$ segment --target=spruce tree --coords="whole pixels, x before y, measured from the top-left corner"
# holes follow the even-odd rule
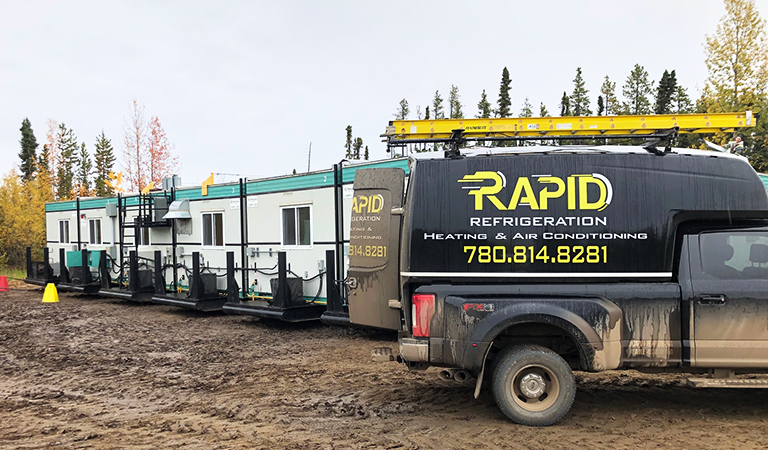
[[[463,115],[462,106],[460,101],[460,97],[458,87],[452,84],[449,96],[450,118],[453,119],[460,119],[464,118]]]
[[[693,105],[687,93],[687,89],[681,86],[682,85],[677,85],[674,93],[671,100],[671,112],[678,114],[685,114],[692,113],[694,109]]]
[[[50,144],[44,144],[43,149],[37,159],[37,170],[36,179],[40,180],[42,183],[46,185],[46,192],[50,192],[50,200],[53,200],[53,196],[55,188],[55,181],[50,163],[51,157]]]
[[[578,66],[574,80],[574,89],[570,97],[570,111],[573,116],[580,116],[589,115],[592,113],[589,107],[590,105],[590,101],[588,95],[589,91],[585,88],[585,84],[582,75],[582,68]]]
[[[364,160],[369,160],[369,150],[367,144],[364,149]]]
[[[491,105],[488,101],[486,91],[483,89],[480,100],[477,105],[478,109],[478,115],[476,115],[476,118],[491,118]]]
[[[549,113],[548,110],[543,102],[541,102],[540,105],[540,110],[539,117],[549,117]]]
[[[81,143],[79,154],[77,158],[78,167],[77,171],[76,190],[79,196],[90,196],[90,176],[93,168],[89,153],[88,152],[85,143]]]
[[[95,178],[94,182],[95,188],[95,195],[101,197],[105,197],[114,195],[114,188],[108,183],[109,175],[113,170],[114,164],[116,160],[112,146],[111,141],[105,137],[103,130],[101,135],[97,137],[95,148],[94,160],[95,164]]]
[[[560,116],[570,116],[570,100],[566,92],[564,90],[561,100],[560,109],[561,107]]]
[[[430,118],[430,110],[428,105],[425,110],[425,115],[424,120],[429,120]]]
[[[440,119],[444,119],[445,117],[442,104],[443,100],[438,91],[436,91],[432,103],[434,119],[438,120]]]
[[[21,132],[21,138],[20,142],[21,146],[21,150],[19,154],[20,164],[21,176],[23,180],[28,181],[34,178],[37,164],[37,157],[36,152],[38,145],[33,131],[29,119],[25,118],[22,122],[20,130]]]
[[[407,120],[410,112],[409,105],[406,99],[404,97],[399,103],[398,109],[395,115],[396,120]]]
[[[615,115],[619,113],[619,106],[618,101],[616,97],[615,91],[616,83],[610,81],[609,77],[606,75],[600,90],[604,101],[605,113],[606,116],[611,115]]]
[[[358,137],[354,140],[352,153],[353,155],[353,159],[359,160],[360,158],[360,153],[361,149],[363,146],[363,142],[362,138]]]
[[[526,97],[520,113],[519,117],[532,117],[533,115],[532,111],[532,107],[529,101],[529,97]]]
[[[353,126],[349,125],[346,128],[346,140],[345,144],[346,154],[345,158],[348,159],[352,159],[352,127]]]
[[[48,144],[44,144],[43,149],[39,156],[37,160],[38,168],[39,171],[44,171],[48,172],[50,169],[49,164],[50,154],[50,150]]]
[[[445,117],[443,109],[443,100],[438,91],[436,91],[432,103],[432,111],[433,119],[436,120],[444,119]],[[443,148],[443,144],[436,143],[432,145],[432,151],[437,151]],[[425,151],[427,151],[425,147]]]
[[[77,162],[77,157],[76,153],[78,149],[77,141],[72,129],[67,128],[63,122],[59,126],[58,133],[56,137],[56,143],[60,153],[60,161],[58,165],[57,176],[58,181],[57,194],[57,199],[67,199],[72,198],[74,191],[75,165]]]
[[[500,85],[499,97],[497,103],[498,107],[495,112],[497,117],[510,117],[511,99],[510,95],[511,85],[510,75],[507,67],[504,67]]]
[[[598,96],[597,107],[597,114],[598,116],[602,116],[605,111],[604,103],[602,94]]]
[[[626,99],[625,108],[630,115],[641,115],[650,114],[652,110],[650,101],[648,97],[652,92],[653,82],[648,79],[648,74],[644,67],[636,64],[627,79],[623,87],[623,94]]]
[[[673,70],[669,72],[665,70],[658,85],[656,95],[656,100],[654,106],[654,114],[668,114],[672,113],[672,99],[677,89],[677,83],[675,71]]]

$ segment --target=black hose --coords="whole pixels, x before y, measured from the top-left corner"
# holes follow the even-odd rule
[[[257,273],[270,276],[274,275],[278,275],[278,272],[267,272],[260,269],[255,269]]]
[[[301,279],[305,282],[308,282],[313,280],[325,274],[325,270],[320,272],[316,275],[310,278],[306,278],[301,277],[297,274],[291,270],[287,271],[296,277]]]
[[[324,279],[323,275],[327,272],[323,271],[319,272],[318,274],[314,276],[309,278],[305,278],[301,277],[291,270],[287,272],[300,279],[304,282],[310,282],[319,277],[320,279],[318,290],[315,296],[309,303],[315,303],[321,292],[323,287]]]

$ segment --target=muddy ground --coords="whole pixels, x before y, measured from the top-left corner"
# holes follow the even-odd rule
[[[677,375],[646,375],[635,372],[577,374],[578,392],[571,412],[556,426],[532,429],[510,423],[497,409],[487,389],[476,402],[472,397],[474,384],[439,381],[435,369],[414,373],[395,363],[371,363],[371,348],[397,345],[393,334],[311,324],[293,325],[240,316],[200,313],[156,305],[137,305],[104,298],[62,294],[59,304],[41,304],[42,291],[13,281],[13,291],[0,293],[0,448],[8,448],[202,448],[307,449],[320,448],[451,449],[543,449],[566,448],[613,449],[662,448],[768,448],[768,390],[697,390],[685,386],[685,378]]]

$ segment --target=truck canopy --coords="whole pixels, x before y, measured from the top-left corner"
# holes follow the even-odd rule
[[[744,158],[715,152],[678,149],[658,156],[640,147],[591,146],[462,149],[462,154],[476,155],[456,158],[437,158],[435,153],[420,156],[413,165],[404,216],[401,275],[413,278],[452,279],[545,278],[548,282],[567,281],[574,278],[661,280],[672,278],[676,229],[682,222],[702,220],[768,219],[768,196],[761,180]]]

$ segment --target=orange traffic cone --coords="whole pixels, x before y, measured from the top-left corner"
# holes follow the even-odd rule
[[[45,289],[42,301],[42,303],[53,303],[59,301],[56,286],[52,283],[48,283]]]
[[[0,276],[0,292],[7,292],[9,291],[9,287],[8,283],[7,278],[6,276]]]

